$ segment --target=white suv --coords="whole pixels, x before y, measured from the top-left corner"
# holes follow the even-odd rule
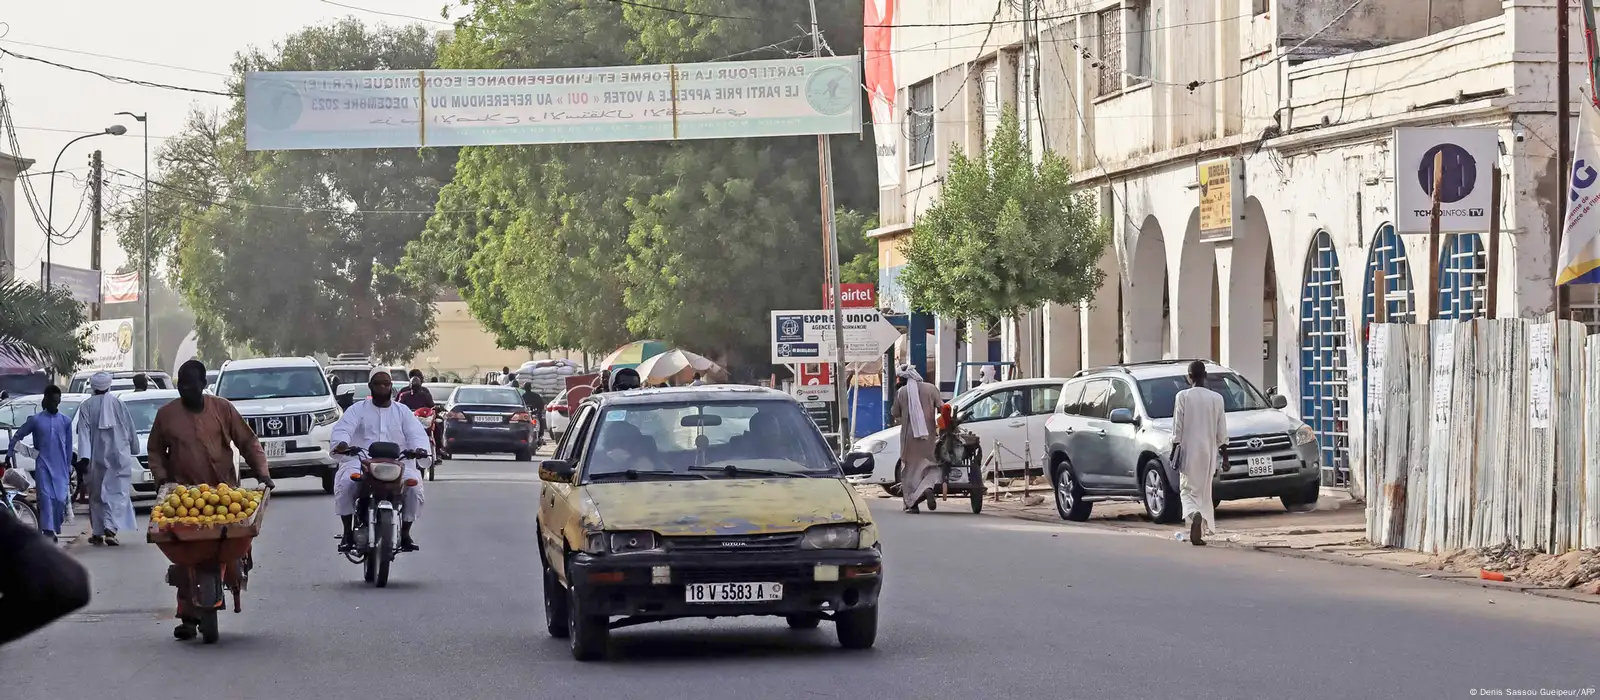
[[[216,382],[216,395],[229,400],[256,434],[266,454],[271,476],[275,479],[311,476],[320,477],[325,492],[332,493],[336,462],[329,452],[332,428],[342,414],[328,385],[323,368],[311,357],[278,357],[228,361],[223,364]]]

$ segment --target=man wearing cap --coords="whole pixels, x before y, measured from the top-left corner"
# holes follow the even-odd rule
[[[93,545],[118,546],[117,533],[137,529],[131,500],[132,478],[137,462],[133,455],[139,449],[138,438],[128,410],[121,400],[109,392],[113,380],[109,373],[99,371],[88,382],[94,395],[83,403],[76,416],[75,436],[81,462],[87,462],[87,487],[89,496],[92,533],[89,542]]]

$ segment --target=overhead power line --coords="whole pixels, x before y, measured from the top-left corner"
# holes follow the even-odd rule
[[[173,85],[124,77],[70,65],[46,59],[19,53],[0,46],[0,55],[9,56],[25,60],[37,62],[67,70],[96,76],[117,83],[172,90],[227,97],[240,97],[237,93]]]
[[[126,57],[68,48],[9,39],[0,39],[0,43],[7,43],[104,59],[113,60],[161,68],[222,77],[231,77],[229,74],[183,66],[161,63]]]

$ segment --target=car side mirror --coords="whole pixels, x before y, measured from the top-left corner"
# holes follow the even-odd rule
[[[850,452],[844,457],[842,465],[843,471],[846,475],[871,475],[875,468],[873,456],[869,453],[863,452]]]
[[[1126,408],[1118,408],[1112,410],[1109,415],[1109,419],[1113,424],[1132,425],[1136,424],[1137,420],[1132,411]]]
[[[572,484],[575,468],[569,461],[554,459],[542,462],[539,469],[539,475],[542,481],[556,483]]]
[[[1281,395],[1275,394],[1270,397],[1270,403],[1273,408],[1281,410],[1288,407],[1288,402],[1287,398]]]

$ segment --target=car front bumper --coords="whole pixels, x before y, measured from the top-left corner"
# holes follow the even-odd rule
[[[655,553],[600,556],[578,553],[571,559],[572,584],[585,610],[613,617],[677,618],[830,613],[876,606],[882,583],[882,556],[877,548],[862,550],[803,550],[732,555]],[[687,603],[687,587],[694,583],[782,583],[781,601],[724,603]]]
[[[1293,471],[1282,471],[1272,476],[1249,477],[1224,475],[1213,481],[1213,496],[1218,499],[1229,500],[1297,495],[1303,493],[1314,484],[1321,484],[1320,463],[1313,461],[1301,461],[1299,468]]]

